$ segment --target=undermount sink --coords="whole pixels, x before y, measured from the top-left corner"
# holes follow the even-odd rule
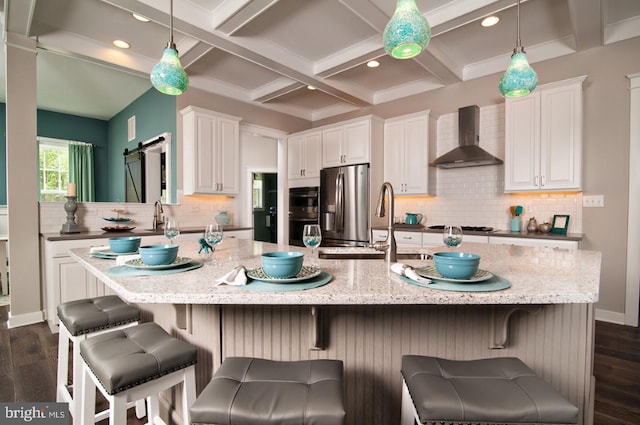
[[[328,247],[319,250],[319,258],[324,259],[370,259],[385,260],[385,252],[376,250],[372,248],[362,247]],[[414,259],[423,260],[432,259],[431,254],[424,252],[405,252],[399,251],[397,254],[397,260],[408,259]]]

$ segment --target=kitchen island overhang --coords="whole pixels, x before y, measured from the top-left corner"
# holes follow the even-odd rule
[[[201,304],[231,305],[235,304],[278,305],[440,305],[479,304],[484,305],[594,303],[598,301],[601,263],[601,253],[595,251],[569,250],[466,243],[463,250],[481,255],[480,267],[504,278],[513,284],[509,289],[491,292],[461,292],[432,290],[408,284],[389,269],[388,264],[380,260],[365,260],[319,259],[306,251],[305,265],[315,266],[333,275],[332,282],[313,290],[286,292],[255,292],[245,289],[226,285],[216,286],[214,280],[241,263],[248,269],[260,267],[260,253],[278,250],[300,250],[301,248],[229,238],[216,251],[217,265],[207,264],[202,268],[184,273],[138,277],[119,277],[108,274],[107,269],[114,266],[113,262],[99,258],[91,257],[89,248],[71,249],[71,256],[127,301],[136,303]],[[180,255],[198,259],[197,244],[193,242],[181,243]],[[422,260],[406,260],[407,264],[418,267],[427,263]],[[421,251],[436,252],[437,248]]]
[[[348,408],[347,424],[371,423],[376,424],[398,423],[401,387],[400,362],[403,354],[419,354],[456,359],[514,356],[520,358],[580,409],[580,424],[591,424],[593,416],[593,346],[594,304],[598,298],[601,254],[593,251],[574,251],[465,243],[462,249],[482,255],[480,267],[509,280],[512,285],[509,289],[489,293],[441,291],[410,285],[388,270],[388,265],[381,260],[320,260],[306,251],[305,264],[314,265],[332,274],[334,279],[325,286],[306,291],[277,293],[252,292],[245,288],[215,286],[215,279],[241,263],[250,269],[259,266],[259,253],[293,248],[287,246],[228,239],[215,252],[219,265],[208,264],[197,270],[172,275],[128,278],[110,276],[106,271],[114,262],[90,257],[88,249],[72,250],[71,255],[126,301],[138,303],[146,314],[145,319],[155,321],[169,331],[200,347],[199,355],[206,359],[197,370],[198,389],[202,389],[223,358],[236,355],[285,360],[330,358],[343,359],[345,366],[345,391]],[[179,255],[197,257],[197,246],[184,241]],[[423,265],[425,261],[407,260],[413,266]]]

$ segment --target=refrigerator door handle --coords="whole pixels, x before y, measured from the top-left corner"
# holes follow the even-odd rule
[[[344,176],[342,172],[339,172],[336,177],[336,223],[335,227],[337,232],[344,232]]]

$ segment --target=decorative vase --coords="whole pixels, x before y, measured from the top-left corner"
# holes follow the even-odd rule
[[[215,220],[220,226],[225,226],[229,225],[231,221],[231,217],[227,214],[227,211],[221,211],[215,216]]]

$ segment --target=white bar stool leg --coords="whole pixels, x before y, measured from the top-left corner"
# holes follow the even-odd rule
[[[417,423],[421,423],[418,416],[406,383],[403,378],[402,396],[401,409],[401,425],[414,425]]]
[[[190,424],[190,414],[189,409],[193,404],[196,398],[196,393],[195,368],[192,366],[184,370],[184,376],[182,392],[182,396],[183,424]]]
[[[73,401],[67,388],[68,376],[69,347],[70,337],[71,337],[69,333],[63,325],[60,325],[58,345],[58,360],[57,379],[56,402],[66,402],[70,403],[70,409],[72,401]]]

